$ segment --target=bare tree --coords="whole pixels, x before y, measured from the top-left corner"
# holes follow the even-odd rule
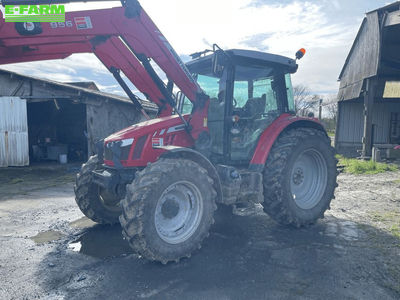
[[[319,99],[321,98],[317,95],[312,95],[310,90],[307,86],[301,85],[297,85],[293,87],[293,93],[295,105],[296,114],[300,116],[306,116],[310,113],[315,111],[319,104]]]
[[[327,112],[328,118],[332,119],[336,124],[338,111],[338,106],[337,97],[335,96],[331,96],[333,97],[329,97],[326,101],[326,104],[324,105]]]

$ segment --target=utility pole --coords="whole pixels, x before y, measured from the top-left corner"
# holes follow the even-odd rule
[[[319,102],[319,120],[323,119],[322,118],[322,107],[323,99],[320,99]]]

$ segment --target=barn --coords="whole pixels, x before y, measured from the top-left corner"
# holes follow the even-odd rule
[[[87,157],[94,153],[96,142],[119,130],[141,121],[142,117],[128,98],[101,92],[93,82],[64,83],[32,77],[0,69],[0,167],[15,166],[25,166],[34,161],[40,162],[57,161],[62,157],[68,161],[86,161]],[[151,116],[155,116],[157,112],[157,107],[148,101],[143,100],[142,105],[147,113]]]
[[[336,129],[335,145],[338,152],[348,157],[371,157],[373,152],[380,153],[384,156],[397,155],[393,149],[396,145],[400,144],[400,1],[367,13],[362,23],[339,77],[340,85],[338,96],[338,115]]]

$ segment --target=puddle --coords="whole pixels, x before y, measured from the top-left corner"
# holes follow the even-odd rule
[[[52,230],[50,230],[48,231],[39,233],[39,234],[30,238],[32,240],[37,244],[43,244],[58,240],[64,237],[65,235],[60,232]]]
[[[70,226],[73,228],[77,228],[81,229],[88,228],[95,226],[97,223],[94,222],[86,217],[82,217],[82,218],[72,222],[70,222]]]
[[[96,225],[87,229],[80,238],[68,244],[68,249],[73,251],[94,257],[99,258],[115,257],[120,256],[126,254],[132,254],[133,252],[128,243],[128,242],[123,239],[121,231],[121,227],[118,225],[113,226],[105,225]]]
[[[328,223],[325,229],[325,233],[327,236],[334,237],[338,237],[347,241],[354,241],[359,239],[360,233],[356,223],[349,221],[341,221],[343,222],[333,223]]]

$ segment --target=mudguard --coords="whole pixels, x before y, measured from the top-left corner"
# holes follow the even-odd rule
[[[249,166],[249,170],[258,172],[262,172],[263,169],[266,162],[271,149],[276,140],[284,131],[296,128],[303,127],[310,128],[314,128],[325,132],[325,130],[321,123],[317,119],[313,118],[308,118],[300,117],[289,114],[283,114],[274,121],[262,134],[259,140],[255,151]]]

